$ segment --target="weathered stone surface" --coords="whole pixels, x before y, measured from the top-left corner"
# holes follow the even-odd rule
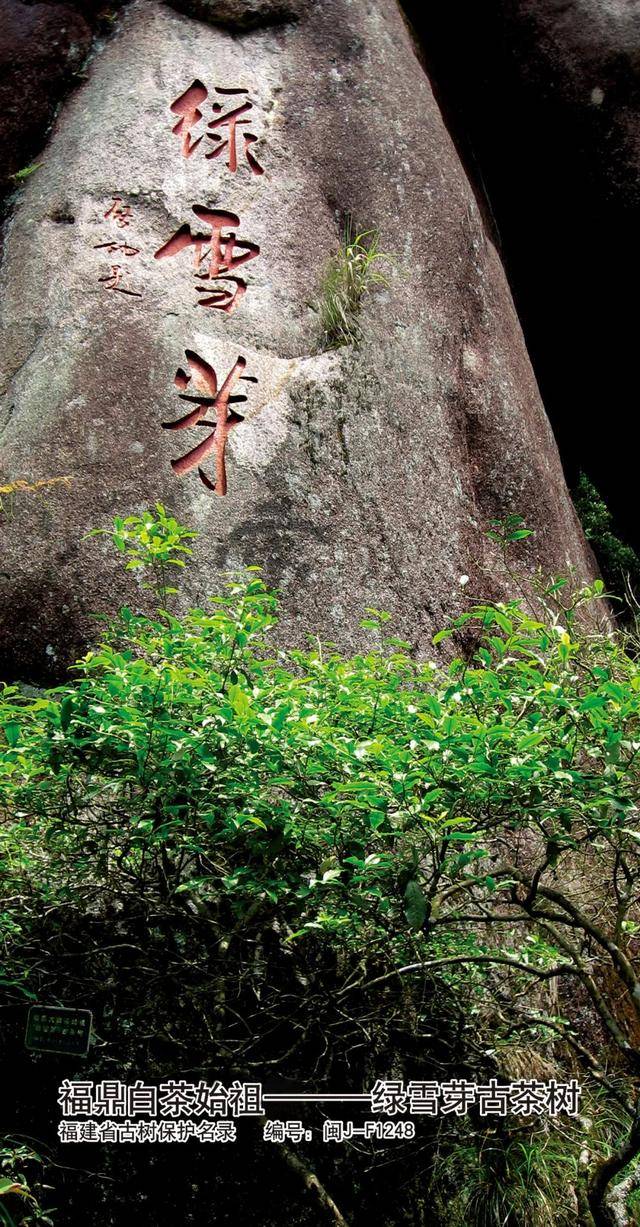
[[[6,184],[9,177],[25,167],[52,118],[58,101],[73,74],[80,69],[91,44],[91,30],[88,23],[72,4],[22,3],[18,0],[0,0],[0,142],[2,150],[0,177],[0,191]]]
[[[173,8],[189,16],[231,29],[242,30],[297,20],[306,9],[311,0],[169,0]]]
[[[217,586],[220,569],[258,563],[283,592],[289,637],[300,641],[310,628],[347,646],[362,641],[359,620],[364,606],[375,604],[397,614],[396,629],[424,651],[433,632],[460,603],[459,576],[470,575],[469,590],[501,590],[499,559],[481,533],[491,515],[524,512],[538,534],[525,549],[526,564],[589,573],[593,563],[577,525],[501,265],[394,0],[326,0],[295,25],[260,29],[238,37],[147,0],[137,0],[62,113],[38,175],[29,182],[8,234],[3,270],[1,479],[71,478],[71,485],[17,498],[11,521],[3,525],[2,600],[4,671],[33,677],[58,668],[88,632],[91,611],[142,598],[134,572],[124,578],[101,539],[82,540],[86,529],[161,500],[202,531],[187,597],[201,601]],[[212,495],[193,472],[177,478],[169,463],[206,437],[205,432],[162,430],[185,411],[173,381],[187,350],[198,352],[224,379],[240,354],[247,358],[248,400],[228,446],[228,495]],[[361,349],[324,352],[314,301],[346,215],[380,231],[381,246],[394,254],[387,288],[380,286],[363,303]],[[260,245],[260,256],[242,267],[249,289],[233,315],[196,306],[191,250],[157,261],[153,256],[185,222],[196,224],[192,206],[225,209],[240,216],[239,237]],[[207,86],[209,108],[215,87],[250,89],[261,176],[241,157],[236,174],[198,148],[185,159],[169,107],[197,79]],[[101,280],[117,262],[126,266],[133,297]],[[106,217],[115,194],[133,211],[124,229]],[[116,255],[99,246],[114,237],[140,250],[137,256]]]

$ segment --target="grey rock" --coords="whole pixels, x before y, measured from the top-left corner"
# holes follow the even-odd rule
[[[83,540],[86,530],[161,501],[200,532],[194,565],[185,575],[185,600],[202,602],[219,587],[221,570],[257,563],[283,594],[286,636],[297,643],[313,630],[349,649],[366,639],[358,624],[366,605],[390,609],[395,629],[425,653],[433,634],[462,603],[461,575],[471,577],[467,590],[494,596],[509,590],[497,552],[482,534],[490,517],[519,511],[537,532],[522,549],[520,565],[593,575],[593,561],[576,520],[503,271],[395,0],[325,0],[295,25],[254,30],[240,37],[149,0],[137,0],[60,115],[37,177],[30,181],[9,228],[2,271],[0,483],[69,477],[43,490],[16,496],[12,516],[2,524],[1,599],[3,670],[28,680],[55,675],[95,630],[92,615],[122,600],[141,605],[146,599],[135,573],[124,574],[102,539]],[[189,373],[186,350],[214,366],[221,382],[242,355],[249,375],[243,421],[229,436],[227,496],[212,495],[195,470],[177,477],[170,463],[206,437],[206,431],[162,429],[186,412],[174,372]],[[363,299],[361,348],[324,349],[315,301],[346,215],[379,230],[381,247],[392,255],[387,281]],[[191,247],[161,259],[153,256],[186,224],[199,231],[193,207],[236,213],[238,237],[260,246],[260,255],[240,267],[249,289],[233,314],[198,306]],[[216,88],[250,90],[252,153],[265,173],[253,173],[240,137],[238,171],[232,174],[207,136],[184,158],[209,119]],[[179,100],[194,83],[202,117],[191,132],[171,132],[185,110]],[[123,243],[137,254],[108,250],[107,243]]]

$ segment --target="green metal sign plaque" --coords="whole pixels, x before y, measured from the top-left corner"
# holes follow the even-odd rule
[[[88,1010],[66,1008],[54,1006],[33,1005],[29,1010],[25,1040],[25,1047],[31,1051],[61,1053],[72,1055],[86,1055],[89,1047],[92,1023],[92,1013]]]

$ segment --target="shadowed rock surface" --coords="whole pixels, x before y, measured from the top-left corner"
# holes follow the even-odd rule
[[[0,157],[0,194],[13,186],[12,177],[25,169],[40,148],[44,133],[52,121],[59,101],[78,78],[91,47],[94,28],[99,21],[100,0],[71,0],[67,3],[57,3],[46,0],[41,3],[24,3],[20,0],[0,0],[0,138],[2,153]],[[111,6],[110,17],[121,1],[116,0]]]
[[[640,547],[634,452],[625,446],[630,412],[630,389],[636,385],[637,324],[629,302],[634,301],[640,272],[637,235],[640,223],[640,6],[633,0],[459,0],[425,5],[419,0],[404,0],[404,7],[412,19],[438,93],[472,174],[488,193],[506,267],[545,404],[553,425],[570,483],[583,468],[603,492],[624,536]]]
[[[82,540],[87,529],[161,500],[202,533],[185,595],[199,602],[218,587],[220,570],[257,563],[283,592],[287,635],[296,642],[311,628],[347,647],[360,643],[359,618],[371,603],[397,614],[394,629],[425,651],[433,633],[459,606],[459,577],[470,575],[470,589],[498,592],[502,587],[499,559],[481,534],[491,516],[520,511],[537,531],[524,550],[525,565],[592,573],[592,561],[573,512],[502,267],[397,5],[391,0],[336,0],[302,11],[299,21],[235,34],[147,0],[136,0],[60,115],[39,172],[29,181],[9,227],[2,276],[1,481],[71,478],[41,494],[18,496],[2,534],[3,671],[27,677],[55,676],[91,630],[91,612],[144,598],[134,572],[125,577],[101,540]],[[195,470],[177,477],[169,464],[207,437],[205,429],[163,430],[185,412],[187,351],[214,366],[221,384],[240,355],[247,360],[243,421],[232,431],[227,450],[228,495],[220,498],[205,487]],[[361,347],[325,351],[316,305],[322,279],[349,213],[362,228],[376,227],[384,250],[393,254],[387,281],[363,300]],[[237,237],[259,246],[259,256],[240,267],[249,289],[233,315],[199,306],[192,247],[158,260],[153,257],[184,225],[198,233],[203,209],[238,215]],[[253,173],[239,137],[238,171],[233,174],[206,135],[186,158],[170,107],[195,81],[202,116],[188,139],[196,140],[210,120],[216,88],[250,90],[252,153],[265,174]]]
[[[171,6],[182,13],[229,29],[244,30],[297,20],[308,7],[312,0],[170,0]]]

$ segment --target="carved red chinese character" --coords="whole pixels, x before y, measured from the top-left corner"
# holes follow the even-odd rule
[[[259,139],[254,133],[248,131],[240,133],[239,129],[247,128],[250,121],[246,117],[255,105],[246,97],[248,90],[241,88],[215,88],[215,94],[229,98],[238,98],[238,104],[225,113],[223,104],[217,101],[211,104],[215,118],[208,122],[207,131],[197,136],[192,136],[192,131],[203,118],[202,107],[208,97],[208,91],[201,81],[196,79],[171,105],[172,114],[180,116],[172,129],[173,133],[181,137],[182,157],[189,158],[198,147],[204,134],[215,146],[205,156],[209,159],[216,159],[226,152],[228,169],[233,173],[237,173],[239,157],[238,145],[240,134],[242,138],[242,150],[240,156],[245,158],[252,172],[257,175],[262,175],[264,171],[251,148]]]
[[[111,254],[119,253],[127,257],[132,257],[139,254],[140,249],[114,239],[105,242],[93,245],[95,250],[105,249]]]
[[[226,150],[228,154],[227,163],[229,169],[233,174],[238,170],[237,128],[248,126],[249,120],[240,118],[253,109],[253,103],[248,100],[222,115],[223,107],[220,103],[214,103],[212,108],[217,117],[208,123],[207,137],[217,146],[205,156],[209,159],[217,158]],[[249,147],[257,142],[258,138],[254,133],[243,133],[243,152],[253,173],[260,176],[264,173],[264,169],[259,163]],[[247,90],[228,90],[215,88],[217,94],[248,94]],[[228,127],[228,134],[226,140],[217,129]]]
[[[240,380],[256,383],[257,379],[243,374],[247,364],[246,359],[240,355],[220,388],[215,369],[194,351],[186,350],[185,354],[191,374],[179,367],[174,382],[180,393],[180,399],[194,404],[194,409],[173,423],[163,423],[164,429],[177,430],[198,427],[210,428],[211,433],[204,440],[179,459],[171,461],[172,468],[179,476],[197,467],[200,478],[204,485],[217,495],[224,496],[227,492],[227,483],[225,453],[229,435],[244,419],[229,406],[247,401],[247,397],[243,395],[233,395],[233,389]],[[211,480],[200,466],[213,451],[215,458],[215,480]],[[186,390],[190,385],[197,391],[190,395]],[[213,412],[215,420],[210,420],[206,416],[209,411]]]
[[[139,297],[143,296],[141,292],[130,288],[122,282],[129,277],[129,268],[124,268],[119,262],[109,265],[109,272],[98,278],[99,283],[103,285],[106,290],[115,291],[132,296]],[[140,249],[118,236],[114,236],[94,245],[94,250],[103,250],[112,256],[117,255],[130,259],[140,254]],[[132,206],[123,204],[122,196],[114,195],[112,199],[112,204],[103,216],[119,229],[128,228],[133,215]]]
[[[240,220],[234,213],[208,209],[204,206],[194,205],[193,211],[209,230],[209,233],[194,233],[188,224],[183,225],[155,254],[156,259],[174,256],[188,247],[195,247],[194,262],[196,280],[208,283],[218,280],[232,283],[234,288],[214,288],[210,284],[198,285],[197,290],[200,295],[199,304],[231,313],[236,307],[246,291],[246,284],[240,277],[230,276],[232,271],[260,254],[259,245],[238,239],[234,227],[239,226]]]
[[[121,284],[123,277],[127,275],[128,270],[123,269],[121,265],[111,265],[110,272],[102,277],[98,278],[99,283],[104,284],[105,289],[115,291],[132,296],[141,297],[143,296],[141,292],[133,290]]]
[[[119,228],[125,228],[129,226],[133,211],[130,205],[123,205],[121,196],[114,196],[112,205],[104,215],[105,219],[111,218]]]
[[[205,308],[221,310],[228,314],[232,313],[240,303],[246,292],[247,286],[245,281],[239,277],[229,276],[223,276],[215,279],[219,282],[229,283],[232,288],[217,284],[213,286],[207,285],[196,285],[196,293],[200,295],[197,304]]]

